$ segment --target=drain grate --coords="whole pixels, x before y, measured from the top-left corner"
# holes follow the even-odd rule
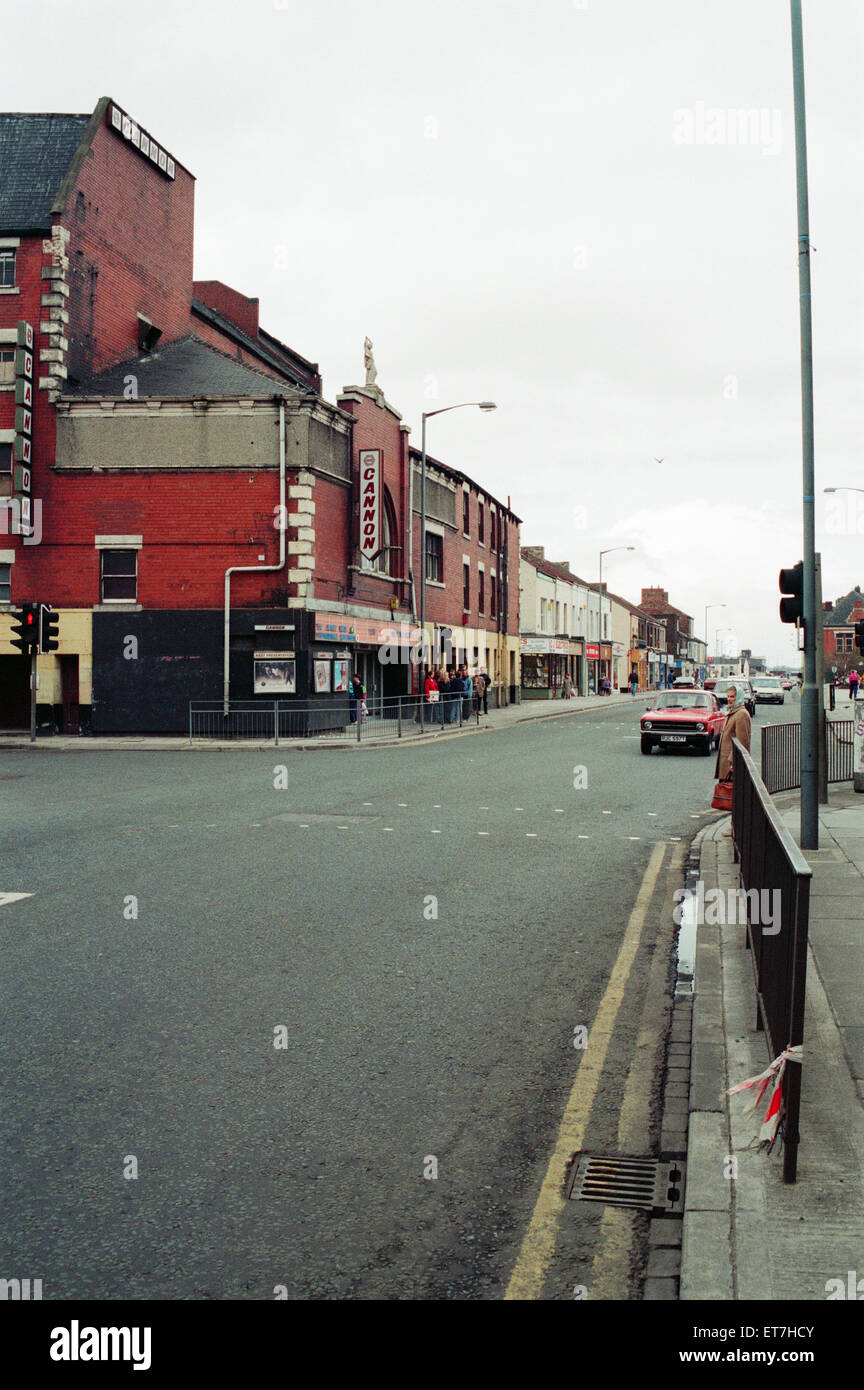
[[[573,1200],[600,1202],[609,1205],[644,1210],[666,1215],[683,1212],[686,1164],[679,1160],[663,1161],[659,1159],[577,1154],[572,1161],[566,1196]]]

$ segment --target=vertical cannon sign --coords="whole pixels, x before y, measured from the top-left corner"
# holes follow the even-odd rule
[[[381,548],[381,495],[382,479],[381,450],[360,450],[360,551],[362,560],[370,563]]]
[[[34,331],[32,325],[24,321],[18,321],[15,360],[15,426],[13,504],[13,524],[18,534],[30,537],[33,533],[32,498],[32,455],[34,356]]]

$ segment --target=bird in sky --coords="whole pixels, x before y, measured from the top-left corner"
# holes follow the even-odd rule
[[[664,460],[664,458],[655,458],[654,460],[656,463],[661,464]]]

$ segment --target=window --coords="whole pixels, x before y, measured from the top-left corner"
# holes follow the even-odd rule
[[[391,547],[393,543],[392,537],[396,534],[395,523],[395,516],[389,496],[386,489],[382,492],[380,515],[381,524],[379,552],[374,559],[366,555],[361,550],[361,564],[365,568],[386,574],[391,574]]]
[[[14,359],[14,351],[10,349],[0,349],[0,383],[7,384],[14,383],[15,378]]]
[[[481,544],[484,543],[484,507],[482,502],[478,500],[478,540]]]
[[[12,567],[10,563],[0,563],[0,604],[7,604],[11,603],[11,573]]]
[[[4,248],[0,250],[0,288],[10,288],[15,286],[16,253],[14,249]]]
[[[137,549],[124,549],[122,550],[100,550],[101,570],[101,602],[137,602]]]
[[[479,572],[478,589],[478,609],[481,614],[485,612],[485,574],[482,568]]]
[[[494,511],[490,511],[490,547],[492,550],[496,550],[497,534],[497,515]]]
[[[426,532],[426,579],[435,582],[443,583],[443,537],[433,532]]]
[[[466,536],[470,534],[470,493],[467,491],[463,491],[463,532]]]
[[[0,443],[0,475],[11,474],[13,467],[13,447],[12,443]]]
[[[490,574],[490,614],[493,619],[497,614],[497,589],[498,581],[495,574]]]
[[[463,562],[463,608],[466,612],[470,610],[470,564]]]

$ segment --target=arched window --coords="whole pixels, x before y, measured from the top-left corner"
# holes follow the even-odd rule
[[[384,487],[382,491],[381,508],[381,536],[379,554],[373,559],[361,553],[361,562],[364,568],[387,574],[393,573],[396,568],[394,558],[398,553],[390,548],[396,543],[397,531],[395,513],[388,489]]]

